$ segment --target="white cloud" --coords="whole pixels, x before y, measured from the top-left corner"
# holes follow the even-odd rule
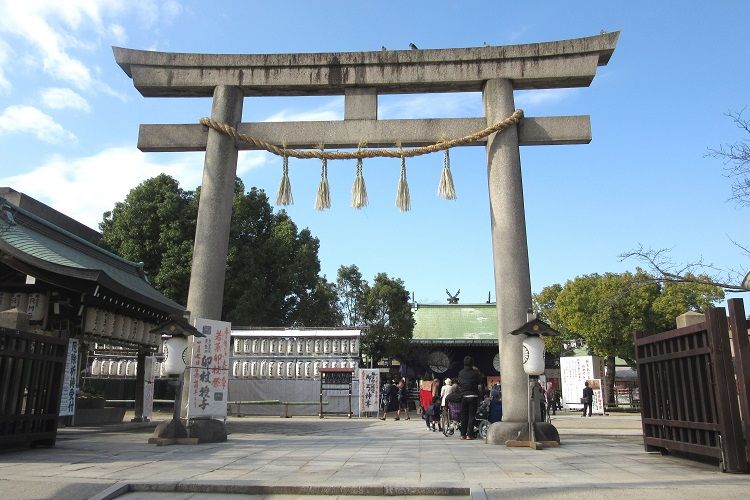
[[[344,113],[344,105],[343,98],[336,98],[322,105],[307,111],[299,111],[291,109],[285,109],[278,112],[263,120],[267,122],[312,121],[327,121],[342,120]]]
[[[42,91],[41,96],[43,103],[48,107],[52,109],[74,109],[88,112],[90,109],[88,102],[79,94],[72,90],[67,88],[54,88],[48,88]]]
[[[273,158],[272,154],[265,151],[241,151],[238,153],[237,176],[241,176],[253,169],[258,168],[269,162]]]
[[[4,69],[7,62],[10,59],[9,56],[12,52],[9,46],[2,40],[0,40],[0,94],[9,92],[12,87],[10,81],[6,78]]]
[[[562,89],[543,89],[523,90],[515,92],[515,103],[517,108],[536,107],[560,102],[570,97],[575,93],[577,89],[567,88]]]
[[[378,118],[387,119],[434,118],[482,116],[481,94],[476,92],[468,93],[452,93],[422,94],[391,96],[382,96],[378,106]]]
[[[76,141],[77,139],[75,135],[64,128],[59,124],[50,116],[35,108],[30,106],[14,105],[6,108],[0,115],[0,134],[12,133],[16,132],[25,133],[32,133],[40,140],[51,143],[61,143],[67,141]]]
[[[156,155],[142,153],[134,148],[116,147],[106,149],[94,155],[80,158],[65,158],[57,156],[25,173],[0,179],[0,186],[8,186],[44,202],[59,211],[93,228],[97,228],[104,212],[111,210],[116,202],[122,201],[130,190],[146,179],[165,173],[177,179],[183,189],[192,190],[200,185],[203,167],[203,156],[195,153],[160,153]]]

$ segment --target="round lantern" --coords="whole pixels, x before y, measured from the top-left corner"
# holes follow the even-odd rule
[[[522,352],[523,365],[525,373],[529,375],[539,375],[543,374],[545,369],[544,350],[544,340],[539,336],[528,336],[523,342],[523,354]]]
[[[189,356],[187,351],[188,349],[188,342],[186,337],[182,336],[174,336],[166,340],[165,351],[165,359],[164,363],[165,371],[168,375],[179,375],[183,373],[186,367]]]

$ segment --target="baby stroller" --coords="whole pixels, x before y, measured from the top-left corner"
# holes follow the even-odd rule
[[[460,427],[460,422],[461,404],[460,399],[449,397],[446,400],[446,405],[441,416],[441,423],[442,431],[445,436],[452,436]],[[479,404],[475,415],[474,426],[471,432],[472,435],[478,435],[479,438],[486,439],[488,430],[490,424],[489,417],[490,400],[486,399]]]

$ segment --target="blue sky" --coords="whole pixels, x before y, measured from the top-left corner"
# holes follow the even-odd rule
[[[179,179],[184,189],[194,189],[201,180],[203,153],[140,153],[136,147],[139,123],[194,123],[210,113],[210,99],[159,99],[142,97],[114,61],[111,46],[178,52],[239,53],[333,52],[407,49],[411,41],[421,48],[445,48],[542,42],[595,35],[603,31],[622,31],[615,54],[588,88],[516,92],[516,103],[528,116],[591,115],[593,139],[590,145],[526,147],[521,151],[533,291],[585,274],[634,270],[636,261],[619,262],[618,255],[641,244],[653,248],[671,248],[674,261],[704,260],[722,268],[748,269],[747,260],[728,238],[747,244],[747,212],[729,201],[731,181],[722,175],[722,162],[705,156],[708,148],[746,138],[724,114],[749,106],[750,56],[750,2],[725,0],[714,2],[505,2],[354,2],[107,1],[103,0],[25,1],[0,0],[0,185],[20,190],[95,228],[103,214],[140,182],[163,171]],[[312,209],[321,167],[317,161],[291,160],[290,172],[295,204],[288,209],[293,219],[320,239],[322,272],[332,281],[340,264],[357,264],[368,280],[381,271],[403,279],[418,301],[444,303],[446,290],[461,290],[462,303],[483,302],[494,289],[484,148],[454,148],[451,159],[458,200],[448,202],[435,196],[443,158],[434,154],[407,162],[413,211],[403,214],[394,206],[399,170],[398,160],[367,160],[363,169],[371,205],[360,211],[348,207],[355,170],[354,161],[329,163],[333,209],[321,213]],[[480,94],[385,96],[378,101],[380,118],[482,117]],[[343,118],[343,97],[247,98],[243,121]],[[241,153],[238,172],[247,186],[260,186],[274,200],[282,169],[279,158],[256,152]]]

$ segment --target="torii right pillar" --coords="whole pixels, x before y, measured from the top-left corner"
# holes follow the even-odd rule
[[[527,311],[532,307],[528,251],[519,146],[517,126],[513,125],[505,130],[488,137],[486,148],[487,156],[487,168],[497,309],[500,364],[503,400],[503,421],[492,424],[488,433],[487,442],[491,444],[505,444],[507,440],[529,439],[529,425],[528,378],[522,366],[522,348],[523,336],[509,334],[527,321]],[[487,123],[497,123],[515,111],[512,82],[507,79],[494,79],[486,82],[483,91],[483,102]],[[537,440],[559,441],[558,431],[550,424],[538,421],[535,425]]]

